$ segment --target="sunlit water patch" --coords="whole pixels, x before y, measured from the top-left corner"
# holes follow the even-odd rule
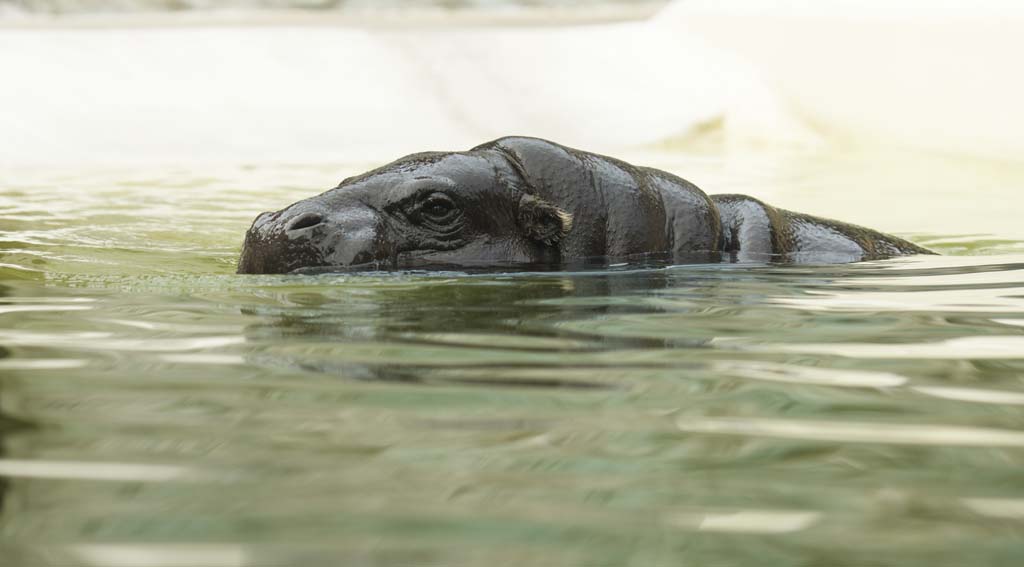
[[[907,235],[955,255],[820,266],[743,265],[627,266],[583,272],[335,274],[308,276],[237,276],[232,274],[242,234],[253,215],[323,190],[364,165],[331,166],[20,172],[0,185],[0,546],[5,565],[532,565],[1013,565],[1024,557],[1024,269],[1020,236],[1006,231],[1013,209],[992,207],[993,218],[953,225],[951,232]],[[734,191],[749,183],[718,159],[653,155],[715,190]],[[785,169],[762,175],[764,190],[782,200],[811,193],[810,182]],[[842,161],[827,183],[842,186]]]

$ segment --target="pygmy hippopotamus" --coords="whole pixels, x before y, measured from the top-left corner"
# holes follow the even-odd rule
[[[462,152],[429,152],[410,155],[379,168],[345,180],[335,188],[277,211],[260,214],[247,232],[238,267],[238,273],[305,273],[365,268],[388,269],[435,266],[557,266],[598,259],[605,262],[659,252],[675,263],[741,261],[801,263],[848,262],[931,252],[908,241],[858,226],[775,208],[744,195],[707,195],[693,184],[670,173],[571,148],[537,138],[505,137]]]

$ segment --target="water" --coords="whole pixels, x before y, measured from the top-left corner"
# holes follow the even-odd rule
[[[313,194],[372,164],[40,169],[5,169],[0,192],[0,564],[17,566],[542,565],[1014,565],[1024,558],[1024,245],[1017,212],[1024,171],[1006,164],[888,153],[779,155],[684,152],[668,148],[623,157],[679,172],[712,192],[749,192],[781,205],[897,231],[946,255],[831,266],[732,265],[624,266],[579,273],[505,274],[426,273],[295,276],[235,276],[233,271],[243,232],[255,214]]]

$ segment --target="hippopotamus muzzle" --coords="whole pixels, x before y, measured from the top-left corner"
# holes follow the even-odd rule
[[[279,211],[263,213],[256,218],[246,235],[238,268],[239,273],[257,274],[303,272],[324,268],[353,269],[361,267],[380,267],[385,260],[382,253],[388,248],[382,238],[384,232],[379,214],[367,207],[349,206],[333,211],[311,199]]]

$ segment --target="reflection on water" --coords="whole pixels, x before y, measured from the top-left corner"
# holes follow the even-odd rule
[[[1024,485],[1024,305],[1021,237],[1001,230],[973,241],[948,234],[909,235],[943,250],[977,255],[908,258],[833,266],[723,265],[634,265],[569,273],[419,273],[244,277],[231,274],[242,234],[253,213],[302,198],[346,173],[327,166],[206,171],[203,178],[185,171],[25,172],[0,188],[0,536],[4,565],[193,566],[538,564],[543,565],[1013,565],[1023,557]],[[702,157],[687,166],[711,186],[730,186],[724,164]],[[992,208],[984,226],[1007,227],[1014,211]],[[763,176],[768,191],[784,191],[771,175]],[[960,224],[952,232],[984,231]]]
[[[5,439],[8,432],[8,426],[4,423],[5,417],[2,412],[3,404],[3,384],[0,382],[0,461],[4,460],[6,455],[5,446]],[[5,509],[5,503],[8,486],[8,480],[6,476],[0,475],[0,517],[3,517]],[[5,358],[9,353],[4,349],[0,351],[0,358]]]

